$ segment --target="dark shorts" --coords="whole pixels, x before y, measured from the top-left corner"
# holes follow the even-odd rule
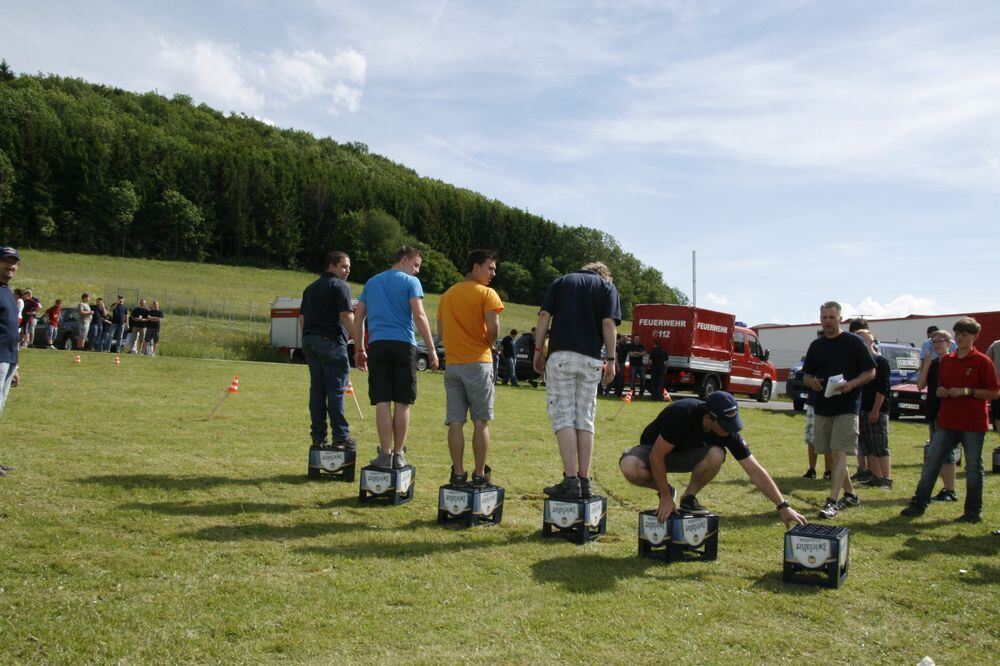
[[[155,329],[147,328],[146,331],[145,338],[144,338],[147,343],[152,343],[156,344],[159,340],[159,329]]]
[[[990,417],[993,422],[1000,421],[1000,399],[992,401],[991,400],[990,407],[991,412]]]
[[[664,457],[665,468],[667,472],[685,473],[693,471],[696,465],[706,457],[711,447],[706,444],[696,448],[684,449],[674,449]],[[640,445],[624,450],[618,464],[624,457],[628,456],[637,458],[644,462],[647,467],[651,469],[650,456],[653,446]],[[725,457],[726,451],[723,447],[723,454]]]
[[[407,404],[414,404],[416,397],[416,346],[400,341],[378,341],[370,344],[367,351],[369,376],[369,398],[372,405],[388,402]]]

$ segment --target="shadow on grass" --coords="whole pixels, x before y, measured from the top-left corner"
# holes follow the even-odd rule
[[[970,585],[1000,585],[1000,567],[993,565],[983,565],[985,566],[972,565],[971,575],[963,576],[960,580],[964,583]],[[996,537],[992,537],[996,540]]]
[[[531,566],[533,578],[539,583],[557,583],[569,592],[581,594],[591,594],[613,590],[621,580],[646,575],[647,570],[654,567],[674,577],[692,580],[704,578],[712,573],[686,566],[687,562],[676,562],[667,567],[660,561],[648,558],[638,558],[633,555],[622,558],[609,557],[594,553],[582,553],[582,554],[553,558],[536,562]]]
[[[450,541],[443,541],[440,536],[433,539],[423,538],[405,542],[398,541],[395,536],[425,527],[436,526],[436,521],[419,520],[390,530],[372,530],[373,535],[388,533],[392,540],[378,543],[364,542],[339,544],[334,546],[305,546],[294,549],[297,553],[313,555],[347,557],[366,557],[392,559],[420,557],[445,553],[455,553],[487,548],[503,548],[532,541],[537,538],[537,533],[489,532],[494,538],[472,540],[464,538],[464,534],[447,531],[438,532],[439,535],[448,535],[458,540]],[[367,529],[361,525],[352,529]]]
[[[266,541],[285,541],[368,530],[367,526],[351,523],[331,522],[307,522],[290,525],[278,525],[263,523],[240,525],[218,525],[180,534],[182,538],[219,542],[247,540]]]
[[[80,478],[78,482],[125,489],[190,490],[213,488],[223,486],[255,486],[268,483],[291,485],[298,485],[309,483],[305,474],[297,475],[287,474],[268,477],[248,478],[217,476],[176,476],[152,474],[131,474],[129,475],[103,475]]]
[[[180,516],[200,516],[204,517],[237,515],[255,513],[286,514],[303,508],[302,506],[290,504],[250,502],[235,502],[208,504],[199,504],[188,502],[176,502],[144,503],[136,502],[119,505],[118,509],[125,511],[147,511],[165,515]]]
[[[833,592],[837,591],[817,584],[799,583],[795,583],[784,581],[782,571],[766,573],[755,581],[754,587],[766,591],[796,596],[814,596],[828,591]]]
[[[911,537],[904,542],[903,548],[892,555],[892,559],[909,561],[922,559],[930,555],[938,554],[964,556],[995,556],[1000,550],[1000,539],[989,533],[984,532],[976,535],[966,535],[962,534],[948,537],[930,538]],[[982,583],[1000,583],[1000,577],[996,576],[998,567],[987,567],[994,572],[992,581],[983,579]]]

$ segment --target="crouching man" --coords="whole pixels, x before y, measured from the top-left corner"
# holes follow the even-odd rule
[[[680,514],[705,515],[709,512],[698,501],[696,496],[717,474],[729,450],[761,493],[774,503],[786,527],[794,523],[805,525],[806,519],[790,507],[766,470],[757,462],[739,433],[743,427],[737,402],[728,392],[716,391],[703,400],[690,398],[677,401],[663,410],[642,432],[638,445],[624,451],[619,463],[624,477],[632,484],[657,490],[660,499],[657,511],[658,519],[662,522],[678,510],[674,503],[673,490],[667,479],[667,473],[691,472],[691,478],[679,506]]]

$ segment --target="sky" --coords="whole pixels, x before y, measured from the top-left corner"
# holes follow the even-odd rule
[[[369,148],[422,174],[473,190],[563,225],[599,228],[703,307],[729,311],[748,324],[817,322],[820,302],[838,300],[847,316],[887,317],[1000,310],[1000,2],[737,0],[536,1],[222,1],[36,2],[0,0],[0,52],[15,72],[60,74],[141,92],[182,93],[213,107]],[[696,252],[696,289],[692,277],[692,252]]]

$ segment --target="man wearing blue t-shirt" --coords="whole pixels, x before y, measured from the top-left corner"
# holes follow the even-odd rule
[[[18,356],[20,336],[19,332],[17,303],[9,284],[17,270],[20,262],[19,254],[13,247],[0,247],[0,415],[2,415],[10,387],[18,383]],[[0,464],[0,477],[15,468]]]
[[[432,371],[438,367],[438,359],[429,324],[422,304],[423,290],[417,276],[422,264],[422,253],[414,248],[405,246],[397,252],[393,267],[371,278],[365,285],[356,305],[354,331],[356,367],[369,373],[369,396],[371,404],[376,406],[376,422],[380,445],[372,464],[380,467],[399,468],[407,465],[404,448],[409,422],[409,408],[416,400],[416,352],[415,325],[428,347],[428,366]],[[369,338],[365,339],[366,319]]]

